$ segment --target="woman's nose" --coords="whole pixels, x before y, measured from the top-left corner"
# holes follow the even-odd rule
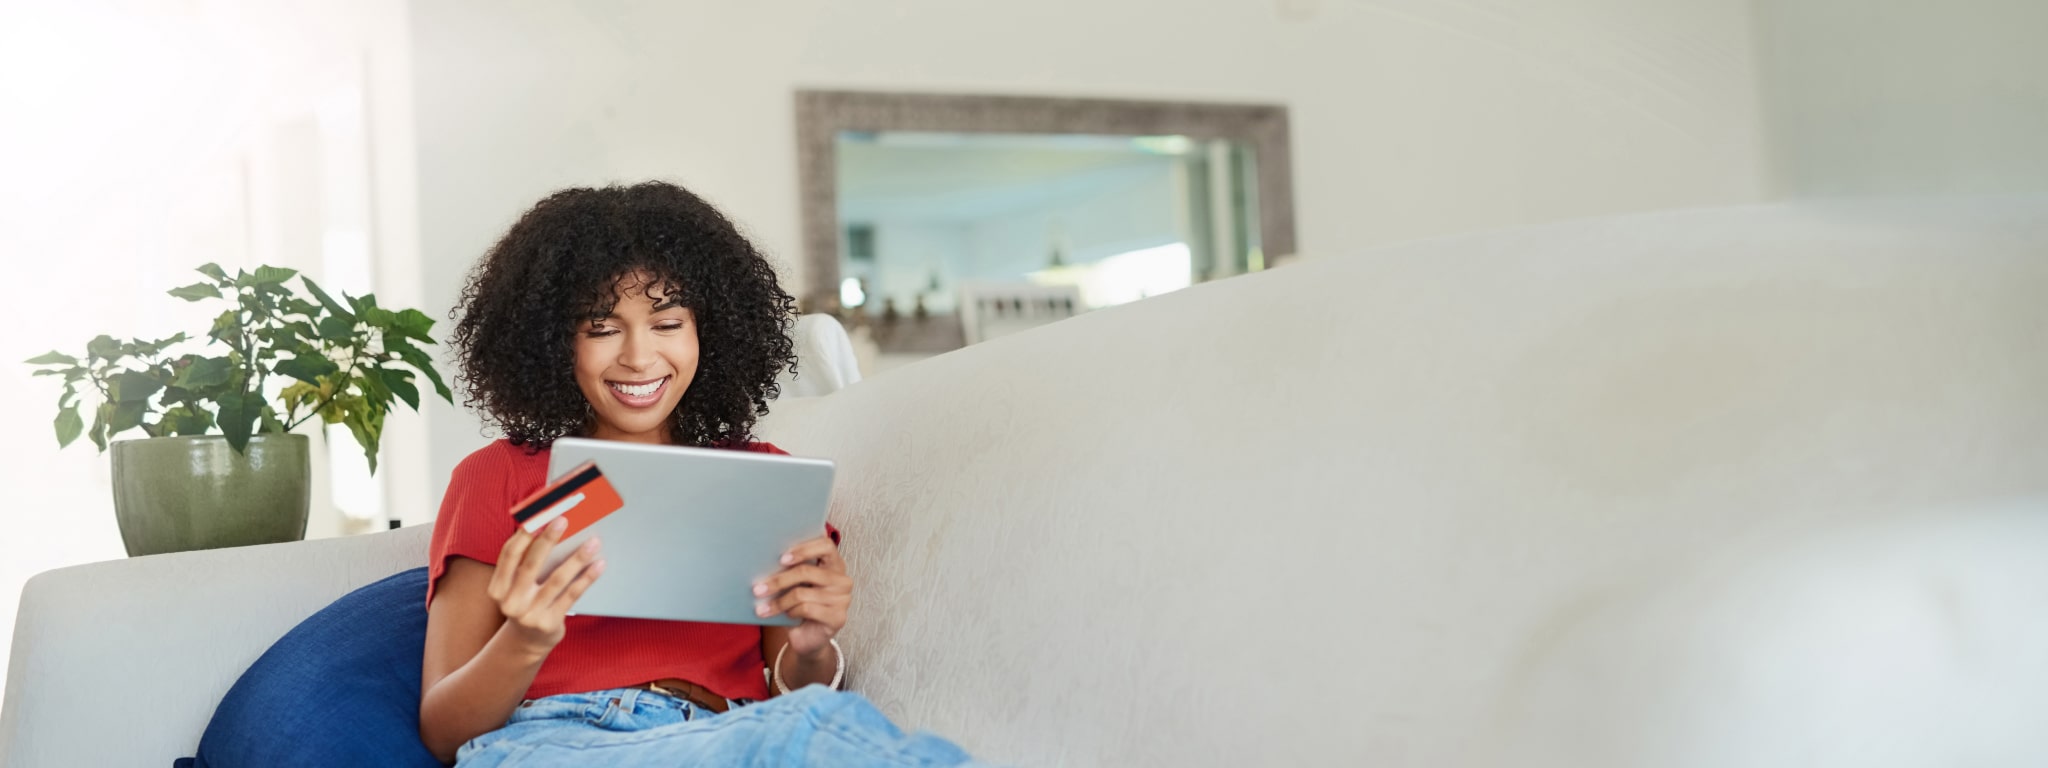
[[[645,331],[628,331],[625,335],[625,341],[621,348],[619,362],[625,367],[636,370],[644,370],[654,365],[657,359],[653,340]]]

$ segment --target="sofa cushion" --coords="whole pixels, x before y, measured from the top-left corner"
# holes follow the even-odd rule
[[[201,739],[193,768],[304,765],[440,766],[417,736],[422,654],[427,618],[424,606],[426,568],[407,570],[351,592],[303,621],[276,642],[239,678],[218,706]]]

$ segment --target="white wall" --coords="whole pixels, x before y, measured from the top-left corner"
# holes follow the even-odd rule
[[[964,3],[951,0],[791,0],[787,2],[562,3],[450,0],[412,5],[424,300],[434,311],[451,306],[465,271],[526,205],[560,186],[662,177],[692,186],[735,216],[799,281],[800,233],[791,92],[802,87],[1236,101],[1285,104],[1291,110],[1299,242],[1307,255],[1425,236],[1601,213],[1755,200],[1763,187],[1749,0],[1383,0],[1222,0],[1195,5],[1167,0]],[[438,488],[459,458],[485,441],[473,416],[444,410],[431,414],[432,474]]]
[[[2048,3],[2030,0],[1777,0],[1759,4],[1759,58],[1763,78],[1774,192],[1785,195],[2048,193],[2048,43]]]
[[[0,676],[4,673],[19,589],[31,575],[47,569],[126,556],[113,518],[108,460],[83,439],[59,452],[51,426],[59,388],[19,361],[55,348],[75,352],[93,335],[164,336],[177,329],[204,328],[212,313],[163,294],[165,290],[202,279],[190,269],[211,260],[231,269],[265,263],[293,267],[357,290],[375,287],[388,304],[414,300],[385,286],[418,283],[417,255],[406,217],[386,206],[410,206],[412,124],[404,15],[397,0],[281,4],[222,0],[175,3],[98,1],[6,5],[0,18],[0,139],[0,248],[10,271],[0,290],[0,413],[13,435],[0,458],[0,484],[18,492],[1,516],[10,534],[0,538]],[[402,259],[407,267],[329,275],[324,234],[339,220],[376,238],[376,256]],[[387,425],[386,487],[425,476],[421,424],[395,415]],[[314,512],[309,535],[336,535],[346,529],[327,501],[330,483],[316,439]],[[394,510],[427,494],[417,490],[395,496]],[[336,447],[353,452],[352,440],[343,435]]]

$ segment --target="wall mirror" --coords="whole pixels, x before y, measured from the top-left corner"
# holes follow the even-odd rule
[[[1097,309],[1267,268],[1293,255],[1294,243],[1286,111],[1276,106],[825,91],[802,91],[797,96],[800,171],[804,197],[806,278],[798,293],[806,311],[827,312],[877,344],[881,369]]]

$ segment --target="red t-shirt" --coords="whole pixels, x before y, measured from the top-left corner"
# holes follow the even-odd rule
[[[759,625],[667,621],[578,615],[565,618],[565,637],[546,659],[527,692],[527,699],[629,686],[669,677],[695,682],[726,698],[767,699]],[[516,528],[509,511],[520,500],[546,484],[550,451],[532,453],[501,439],[469,455],[454,470],[431,538],[428,604],[450,558],[465,557],[493,566],[504,544]],[[753,443],[737,449],[778,454],[786,453],[768,443]],[[828,525],[828,533],[837,541],[837,533]]]

